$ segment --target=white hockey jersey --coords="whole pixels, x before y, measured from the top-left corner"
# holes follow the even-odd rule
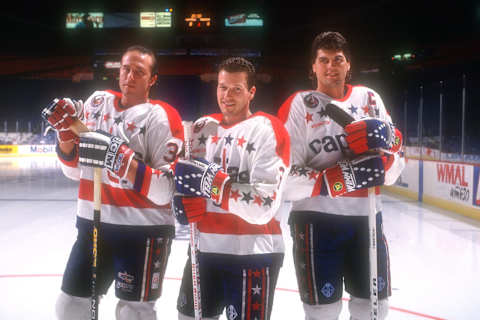
[[[339,160],[343,160],[352,156],[345,139],[346,135],[342,127],[330,119],[325,113],[325,105],[332,101],[357,120],[366,117],[375,117],[391,123],[391,118],[388,114],[381,98],[376,92],[366,87],[347,85],[347,91],[344,98],[340,100],[333,99],[327,95],[317,91],[304,91],[295,93],[286,100],[279,110],[278,117],[283,121],[291,139],[292,166],[285,191],[284,199],[293,201],[292,211],[312,211],[332,214],[361,216],[368,215],[368,190],[364,189],[344,194],[343,196],[335,198],[319,195],[318,186],[315,182],[321,171],[336,164]],[[394,154],[394,160],[392,165],[386,173],[385,184],[393,184],[400,174],[404,166],[404,160],[398,154]],[[377,212],[382,209],[379,188],[376,187],[376,200]]]
[[[160,170],[161,167],[175,160],[177,153],[181,148],[183,143],[183,129],[180,116],[176,110],[164,102],[151,100],[146,103],[123,109],[120,104],[121,93],[110,91],[96,91],[84,102],[84,113],[85,117],[83,121],[91,131],[101,129],[113,135],[118,136],[128,141],[129,147],[135,151],[135,158],[141,161],[134,184],[126,180],[121,180],[106,170],[102,170],[102,193],[101,222],[120,225],[174,225],[174,218],[170,207],[170,203],[174,190],[173,179],[167,170]],[[66,176],[79,181],[79,189],[77,211],[78,216],[92,221],[93,213],[93,171],[92,167],[78,166],[78,151],[71,160],[60,156],[62,170]]]
[[[198,222],[199,238],[199,251],[205,252],[241,255],[284,252],[284,245],[280,225],[279,209],[283,187],[289,171],[290,153],[290,144],[287,132],[278,119],[259,111],[243,121],[231,126],[221,125],[222,114],[214,114],[200,118],[195,123],[192,136],[192,157],[199,157],[218,164],[230,175],[232,183],[230,189],[224,195],[221,206],[215,205],[213,201],[207,199],[207,212],[202,220]]]

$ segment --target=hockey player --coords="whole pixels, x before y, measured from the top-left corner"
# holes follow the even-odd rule
[[[217,100],[221,113],[208,115],[200,118],[194,123],[192,151],[193,160],[179,160],[175,167],[176,190],[186,196],[174,196],[174,211],[180,223],[197,222],[199,234],[199,252],[197,256],[201,286],[201,303],[203,319],[218,319],[224,309],[228,319],[270,319],[276,282],[284,255],[284,246],[280,225],[279,208],[283,186],[289,172],[290,144],[288,134],[278,119],[262,112],[251,113],[250,104],[256,92],[254,66],[244,58],[228,58],[219,67],[217,93]],[[191,263],[189,258],[185,267],[177,305],[180,319],[193,319],[194,313],[193,305]]]
[[[350,72],[350,54],[346,39],[338,32],[323,32],[313,40],[311,55],[311,75],[317,90],[298,92],[289,97],[281,107],[278,114],[290,135],[292,148],[292,167],[285,191],[285,199],[293,201],[289,222],[293,241],[294,261],[300,293],[306,315],[305,319],[312,320],[320,319],[329,320],[338,319],[342,305],[343,284],[350,295],[349,309],[352,320],[370,319],[369,243],[368,224],[369,205],[367,188],[394,182],[403,168],[403,161],[397,153],[401,143],[401,133],[395,129],[379,95],[371,89],[363,86],[352,86],[346,83]],[[379,191],[376,187],[376,208],[378,259],[379,319],[385,319],[388,309],[387,299],[391,290],[388,250],[382,227],[381,205]],[[333,103],[356,119],[344,129],[326,114],[325,107],[328,103]]]
[[[119,84],[122,93],[111,91],[96,91],[85,102],[61,99],[47,117],[50,124],[57,129],[58,137],[57,151],[65,176],[79,181],[79,188],[76,225],[78,234],[67,264],[62,283],[62,291],[56,303],[56,313],[59,320],[90,319],[91,271],[92,259],[93,165],[102,167],[102,202],[98,244],[97,288],[100,294],[105,294],[114,280],[116,295],[119,299],[116,309],[116,319],[127,320],[156,320],[155,302],[161,294],[163,278],[167,263],[174,231],[174,219],[170,207],[174,189],[173,178],[168,171],[168,164],[174,161],[182,145],[183,131],[180,117],[176,110],[164,102],[149,99],[149,93],[157,78],[157,66],[155,54],[150,50],[140,46],[134,46],[127,49],[121,60]],[[78,137],[67,128],[77,117],[92,131]]]

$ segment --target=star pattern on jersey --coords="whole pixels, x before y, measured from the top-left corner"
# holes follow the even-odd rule
[[[98,111],[94,113],[93,116],[94,119],[97,120],[99,119],[101,115],[100,111]]]
[[[211,140],[212,138],[212,143],[213,143],[217,144],[219,140],[220,139],[218,135],[214,135],[216,136],[212,136]]]
[[[273,201],[273,199],[267,196],[268,197],[264,197],[263,199],[264,203],[264,206],[269,206],[270,208]]]
[[[237,202],[239,197],[240,197],[239,191],[237,190],[232,190],[230,193],[230,198],[232,198]]]
[[[254,147],[254,143],[247,143],[247,145],[246,150],[247,150],[249,154],[253,151],[256,151],[256,148]]]
[[[323,106],[320,111],[317,112],[321,118],[324,117],[328,116],[327,115],[325,106],[324,108]]]
[[[308,112],[307,113],[305,117],[305,121],[306,119],[307,124],[311,121],[313,121],[313,114],[312,114]]]
[[[248,204],[250,204],[250,201],[253,200],[252,195],[251,197],[251,192],[246,192],[248,193],[242,192],[243,196],[241,200],[244,201]]]
[[[237,138],[237,145],[241,147],[243,147],[243,145],[246,141],[243,136],[241,138]]]
[[[370,107],[367,105],[366,105],[361,108],[365,115],[369,115]]]
[[[111,120],[111,117],[109,113],[106,113],[103,117],[103,121],[107,122],[110,118]]]
[[[352,115],[353,114],[357,114],[357,109],[359,108],[355,107],[352,103],[351,106],[349,109]]]
[[[199,145],[204,144],[202,145],[206,145],[206,142],[208,138],[202,133],[200,137],[198,138],[199,144]]]
[[[119,125],[123,122],[123,120],[121,116],[117,116],[119,117],[115,117],[114,120],[114,124]]]
[[[231,145],[232,142],[234,138],[229,134],[229,135],[224,137],[226,145]]]
[[[137,127],[134,122],[131,122],[127,123],[127,130],[133,132]]]
[[[146,126],[144,126],[140,128],[139,133],[141,134],[145,134],[146,130]]]
[[[262,203],[262,198],[260,196],[256,195],[254,195],[254,203],[260,206],[262,206],[263,202]]]

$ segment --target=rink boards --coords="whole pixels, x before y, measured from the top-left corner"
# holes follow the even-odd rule
[[[456,162],[446,162],[431,160],[410,159],[406,159],[406,166],[400,177],[394,185],[385,187],[388,191],[406,196],[424,203],[430,204],[480,220],[480,209],[479,174],[480,168],[478,165]],[[55,145],[0,145],[0,157],[55,157]]]
[[[385,188],[394,193],[400,194],[419,201],[436,206],[480,220],[479,166],[470,164],[454,162],[448,162],[429,160],[406,159],[406,166],[400,177],[394,185]]]

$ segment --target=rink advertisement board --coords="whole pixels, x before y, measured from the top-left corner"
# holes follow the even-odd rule
[[[424,161],[423,168],[423,192],[425,196],[429,196],[469,206],[473,204],[474,169],[473,165],[449,162],[429,161]]]
[[[5,157],[14,157],[35,156],[56,156],[55,145],[0,145],[0,156]]]
[[[399,178],[393,186],[384,187],[386,190],[423,202],[449,210],[475,219],[480,220],[480,166],[461,162],[453,162],[411,159],[406,159],[406,165]]]

